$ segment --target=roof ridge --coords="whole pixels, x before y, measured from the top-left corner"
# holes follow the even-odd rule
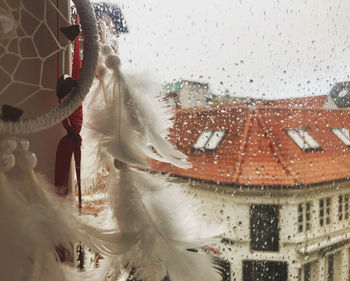
[[[266,136],[267,140],[270,145],[272,152],[273,157],[277,158],[277,159],[281,164],[283,169],[286,171],[287,175],[293,176],[292,177],[294,182],[297,183],[298,181],[296,174],[290,166],[288,165],[283,157],[279,147],[276,143],[273,137],[267,129],[265,125],[263,124],[260,113],[259,113],[257,109],[256,113],[257,112],[256,116],[258,124],[259,124]]]
[[[312,107],[302,106],[302,107],[290,105],[266,105],[256,104],[257,110],[278,110],[299,111],[330,112],[339,112],[343,113],[345,112],[350,113],[349,108],[337,108],[335,109],[319,107]],[[245,103],[243,104],[228,104],[216,106],[207,107],[201,106],[203,107],[185,108],[178,108],[173,111],[176,113],[190,113],[197,112],[195,113],[206,112],[210,112],[224,110],[243,110],[250,111],[249,104]]]
[[[246,120],[243,132],[242,138],[242,142],[240,146],[237,162],[236,171],[235,182],[238,182],[238,180],[240,176],[242,168],[243,156],[245,156],[245,150],[247,146],[248,141],[247,141],[250,129],[250,128],[252,116],[249,112],[249,115],[247,119]]]

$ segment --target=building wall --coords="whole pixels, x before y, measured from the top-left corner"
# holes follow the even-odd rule
[[[295,189],[271,190],[247,190],[246,188],[228,187],[192,182],[189,186],[189,192],[195,194],[201,203],[203,217],[210,221],[225,226],[224,236],[227,240],[216,245],[220,250],[220,256],[231,263],[231,280],[243,281],[242,270],[243,260],[270,261],[283,261],[288,263],[288,280],[295,281],[320,280],[328,280],[328,257],[333,254],[333,281],[347,281],[349,277],[349,246],[347,240],[350,236],[349,218],[341,221],[338,218],[338,196],[343,194],[350,193],[350,184],[346,182],[340,183]],[[251,251],[250,246],[250,204],[271,204],[280,206],[279,217],[279,252],[271,252]],[[298,205],[306,202],[311,202],[311,227],[309,231],[298,232]],[[330,224],[320,227],[319,222],[319,200],[327,197],[331,198]],[[310,263],[309,276],[304,278],[308,263]],[[307,253],[302,252],[307,250]]]
[[[179,93],[179,101],[180,103],[182,108],[188,108],[207,105],[207,98],[209,95],[209,91],[208,87],[203,87],[196,84],[192,85],[192,84],[185,85],[186,81]]]

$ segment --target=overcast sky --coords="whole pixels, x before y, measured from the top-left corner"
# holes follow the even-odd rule
[[[120,54],[124,70],[128,72],[137,72],[148,71],[158,82],[169,82],[180,79],[184,79],[209,82],[213,93],[219,94],[227,90],[230,95],[263,98],[278,98],[298,96],[327,94],[334,81],[348,80],[350,68],[348,64],[350,60],[350,0],[193,0],[118,0],[118,4],[121,8],[126,19],[130,32],[120,37]]]

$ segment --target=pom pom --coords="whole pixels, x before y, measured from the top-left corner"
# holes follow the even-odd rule
[[[118,69],[120,67],[121,63],[119,57],[115,55],[108,55],[106,59],[105,63],[107,67],[108,68],[114,70]]]
[[[27,139],[19,138],[17,141],[17,149],[21,151],[25,151],[29,149],[30,145],[29,141]]]
[[[96,73],[95,74],[98,79],[103,79],[105,76],[107,71],[106,67],[102,65],[98,65],[96,69]]]
[[[17,146],[17,143],[15,139],[13,138],[6,138],[2,140],[1,139],[0,146],[0,147],[2,151],[6,151],[11,152],[15,150]]]
[[[104,62],[104,57],[100,55],[98,57],[97,65],[105,63]]]
[[[22,170],[32,170],[36,167],[37,163],[37,158],[35,154],[29,151],[22,151],[17,157],[17,163],[18,167]]]
[[[113,54],[113,49],[108,45],[103,45],[101,48],[101,54],[104,56],[108,56]]]
[[[0,171],[5,172],[9,171],[10,170],[14,167],[15,163],[15,158],[13,154],[9,152],[1,152],[0,155]]]

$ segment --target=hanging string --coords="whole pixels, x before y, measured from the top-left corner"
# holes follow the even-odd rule
[[[58,51],[57,56],[57,78],[59,78],[61,74],[60,71],[60,55]],[[56,17],[56,35],[59,42],[59,15],[57,12]],[[58,0],[56,0],[56,6],[59,11],[58,6],[59,8]]]
[[[58,146],[56,154],[55,181],[55,185],[58,189],[58,193],[62,195],[68,195],[68,183],[69,173],[72,155],[74,154],[76,177],[78,189],[79,210],[82,206],[81,177],[81,146],[82,140],[80,134],[83,116],[82,110],[82,106],[80,105],[75,112],[71,114],[68,118],[64,119],[62,123],[64,127],[67,131],[67,135],[62,138]],[[78,80],[80,75],[80,66],[81,62],[80,57],[80,47],[79,38],[76,38],[74,47],[74,51],[72,75],[73,79]],[[79,24],[79,18],[77,13],[76,18],[76,23]]]

